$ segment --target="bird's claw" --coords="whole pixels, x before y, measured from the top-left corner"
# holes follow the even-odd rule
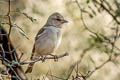
[[[46,56],[41,56],[42,63],[43,62],[45,62]]]
[[[57,55],[54,55],[54,61],[57,62],[58,60],[58,59]]]

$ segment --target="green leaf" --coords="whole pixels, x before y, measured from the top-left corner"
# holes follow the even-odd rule
[[[88,4],[90,1],[91,0],[87,0],[86,3]]]
[[[118,9],[115,11],[116,15],[120,16],[120,9]]]
[[[89,17],[91,18],[95,17],[91,14],[89,14]]]

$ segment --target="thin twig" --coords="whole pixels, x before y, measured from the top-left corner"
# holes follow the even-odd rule
[[[23,57],[24,53],[21,53],[21,54],[18,61],[20,62],[21,58]]]
[[[2,51],[0,52],[2,53],[1,56],[3,57],[3,61],[5,57],[5,52],[3,48],[2,44],[0,44],[0,47]]]
[[[111,61],[110,56],[109,59],[102,63],[100,66],[96,67],[95,68],[93,71],[89,72],[89,74],[85,77],[88,78],[95,72],[100,69],[106,64]]]

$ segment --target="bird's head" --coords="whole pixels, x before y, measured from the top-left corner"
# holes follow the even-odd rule
[[[64,19],[64,18],[60,13],[56,12],[51,15],[49,17],[47,21],[46,25],[50,26],[61,27],[61,25],[68,22],[68,21]]]

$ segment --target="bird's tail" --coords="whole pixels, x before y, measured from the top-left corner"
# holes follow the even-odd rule
[[[29,64],[27,69],[25,73],[31,73],[34,65],[36,63],[34,62],[33,62]]]

